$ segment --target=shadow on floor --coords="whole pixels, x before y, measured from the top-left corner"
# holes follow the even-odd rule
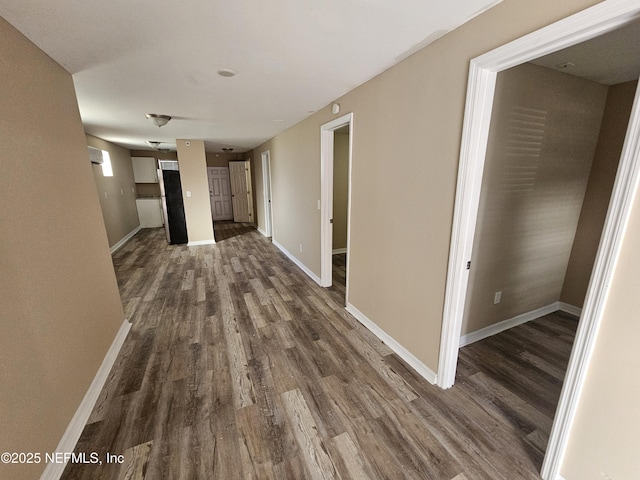
[[[226,221],[214,221],[214,234],[216,242],[220,242],[230,238],[248,233],[255,230],[254,224],[246,223],[239,223],[230,220]]]

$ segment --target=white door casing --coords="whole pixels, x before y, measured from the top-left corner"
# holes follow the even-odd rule
[[[229,173],[229,167],[207,167],[210,195],[212,218],[214,221],[225,220],[229,220],[233,219],[233,215],[231,191]]]
[[[238,222],[253,223],[253,206],[251,184],[250,162],[248,161],[230,161],[229,164],[234,222]]]
[[[261,154],[262,164],[263,192],[263,197],[265,221],[265,231],[264,233],[266,237],[273,237],[273,230],[272,203],[271,186],[271,172],[270,151],[268,150]]]
[[[333,217],[333,177],[334,131],[349,124],[349,180],[347,216],[347,252],[350,248],[350,231],[351,199],[353,127],[353,113],[349,113],[321,126],[321,197],[320,201],[321,219],[321,286],[328,287],[332,285],[332,275],[333,231],[332,225]],[[348,304],[349,284],[347,277],[346,292],[346,299]],[[346,269],[348,277],[350,256],[347,255],[347,264]]]
[[[450,388],[454,382],[468,278],[468,270],[477,218],[480,191],[497,73],[548,54],[593,38],[621,27],[640,17],[640,4],[635,0],[607,0],[594,6],[507,44],[472,60],[470,66],[461,149],[446,289],[437,384],[443,388]],[[564,383],[541,472],[543,480],[556,480],[559,476],[569,436],[593,351],[605,303],[640,178],[640,115],[639,94],[637,90],[608,212]]]

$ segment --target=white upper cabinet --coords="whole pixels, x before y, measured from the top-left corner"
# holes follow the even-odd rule
[[[155,158],[151,157],[131,157],[133,168],[135,183],[158,183],[157,168],[157,162]]]

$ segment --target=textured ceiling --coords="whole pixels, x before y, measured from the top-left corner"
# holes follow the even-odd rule
[[[623,27],[606,34],[534,60],[532,63],[607,85],[613,85],[638,79],[640,75],[640,21],[635,21]],[[564,67],[567,63],[571,64]]]

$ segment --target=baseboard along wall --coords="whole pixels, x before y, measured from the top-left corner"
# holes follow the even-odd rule
[[[82,432],[97,401],[115,361],[126,338],[132,325],[129,321],[124,320],[111,345],[104,358],[102,363],[78,408],[61,439],[55,451],[60,453],[73,452]],[[66,466],[66,462],[62,463],[48,463],[40,478],[43,480],[58,480],[62,475]]]
[[[321,281],[319,277],[315,274],[307,267],[297,258],[292,254],[284,247],[276,241],[272,240],[273,245],[275,246],[296,265],[303,270],[304,273],[306,274],[319,285],[321,285]]]
[[[350,303],[347,303],[346,310],[353,316],[364,326],[383,342],[418,373],[430,383],[435,385],[437,378],[436,373],[434,372],[386,332]]]
[[[521,314],[514,317],[461,336],[460,339],[460,348],[489,337],[511,328],[536,319],[557,311],[562,311],[579,317],[581,314],[581,308],[570,305],[563,302],[555,302],[551,304],[532,311]]]
[[[198,246],[215,244],[216,243],[215,240],[204,240],[200,241],[188,242],[187,245],[188,247],[193,246]]]
[[[110,252],[112,255],[119,249],[123,246],[134,236],[140,231],[142,227],[138,226],[130,232],[124,237],[111,247],[110,248]]]

